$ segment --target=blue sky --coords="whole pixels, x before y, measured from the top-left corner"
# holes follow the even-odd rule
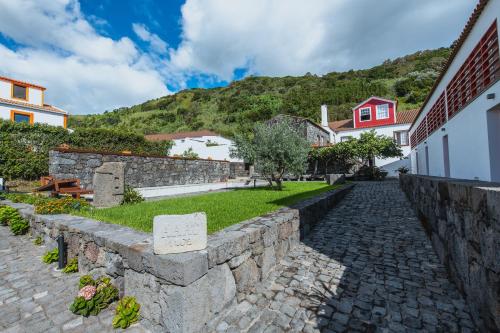
[[[46,101],[75,114],[99,113],[119,107],[133,105],[187,88],[224,86],[230,82],[251,75],[281,76],[290,75],[303,75],[308,72],[319,75],[334,71],[367,68],[391,59],[421,50],[449,46],[459,35],[476,3],[472,0],[439,1],[435,0],[307,0],[136,0],[0,0],[0,75],[47,86]]]

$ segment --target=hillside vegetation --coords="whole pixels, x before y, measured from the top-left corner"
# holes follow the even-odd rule
[[[120,129],[144,134],[157,133],[171,133],[190,130],[209,129],[230,136],[237,132],[247,133],[253,128],[254,124],[268,119],[277,114],[282,113],[306,117],[319,122],[320,118],[320,105],[326,103],[329,107],[331,121],[351,117],[351,108],[363,100],[373,95],[399,100],[399,110],[420,107],[450,53],[449,47],[434,50],[424,51],[385,62],[371,69],[342,72],[334,72],[321,76],[308,74],[298,77],[249,77],[232,83],[226,87],[209,89],[190,89],[133,106],[118,109],[98,115],[71,116],[69,125],[72,129],[84,127]]]

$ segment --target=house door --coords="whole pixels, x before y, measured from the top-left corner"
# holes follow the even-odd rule
[[[425,150],[425,161],[426,175],[429,175],[429,155],[428,148],[426,145]]]
[[[497,104],[495,107],[488,111],[487,115],[488,129],[488,141],[490,160],[490,175],[491,181],[500,182],[500,104]]]
[[[446,135],[442,137],[443,143],[443,153],[444,167],[444,171],[445,177],[450,177],[450,165],[449,152],[448,139],[448,135]]]

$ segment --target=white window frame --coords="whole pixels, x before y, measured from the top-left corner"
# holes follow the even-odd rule
[[[394,139],[398,145],[403,146],[409,146],[410,142],[409,137],[409,131],[405,130],[400,130],[398,131],[394,131],[393,134]],[[398,142],[398,136],[399,134],[399,138],[401,138],[401,133],[406,133],[406,142],[405,144],[401,144],[401,142]]]
[[[377,120],[386,119],[390,118],[390,111],[389,104],[387,103],[385,104],[381,104],[376,106],[376,118]],[[387,108],[387,116],[385,117],[379,117],[379,110],[381,106],[386,106]]]
[[[360,108],[359,111],[359,120],[360,122],[364,122],[371,121],[371,111],[371,107],[363,107],[365,108]],[[368,110],[369,112],[369,114],[370,118],[367,120],[362,120],[362,113],[364,110]]]

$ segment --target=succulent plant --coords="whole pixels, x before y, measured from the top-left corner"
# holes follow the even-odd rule
[[[95,280],[89,275],[85,275],[80,278],[79,285],[80,289],[78,295],[74,300],[69,309],[74,313],[85,316],[100,314],[100,311],[106,308],[114,301],[118,298],[118,289],[111,284],[111,279],[107,277],[101,277]]]
[[[58,248],[54,248],[52,251],[48,251],[42,258],[42,261],[47,264],[50,264],[54,262],[58,261],[59,257]]]
[[[18,215],[10,220],[9,222],[10,228],[13,234],[16,235],[22,235],[27,233],[29,229],[29,222]]]
[[[115,311],[115,316],[112,323],[114,328],[120,328],[124,329],[129,327],[132,324],[138,321],[139,319],[140,304],[136,301],[135,297],[128,296],[123,298],[119,301]]]
[[[7,206],[0,206],[0,224],[3,225],[9,225],[11,220],[15,219],[16,218],[20,218],[20,216],[17,210],[11,207]]]
[[[72,258],[66,266],[67,267],[64,267],[62,271],[65,273],[73,273],[78,272],[78,258],[74,257],[76,258]]]
[[[91,275],[84,275],[80,278],[79,283],[79,289],[80,289],[86,286],[90,285],[95,286],[96,284],[95,280],[93,279]]]

